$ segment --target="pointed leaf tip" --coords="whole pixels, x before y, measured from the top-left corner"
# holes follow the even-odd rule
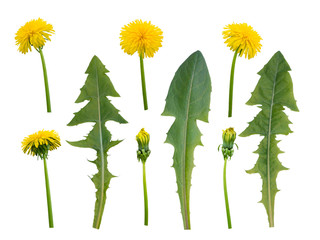
[[[106,69],[104,64],[101,61],[96,55],[94,55],[91,60],[87,69],[85,73],[88,74],[93,74],[97,72],[98,71],[100,71],[104,73],[108,73],[110,71]]]

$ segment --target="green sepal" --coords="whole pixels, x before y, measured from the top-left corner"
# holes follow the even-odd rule
[[[144,164],[151,153],[151,151],[149,150],[143,149],[139,149],[137,152],[137,158],[139,162],[141,160]]]
[[[48,145],[43,144],[36,147],[34,145],[32,146],[32,150],[31,150],[35,155],[36,156],[42,160],[45,159],[49,158],[48,157],[48,152],[49,154],[50,146]]]

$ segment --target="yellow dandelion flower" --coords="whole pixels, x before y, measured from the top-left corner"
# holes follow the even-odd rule
[[[23,152],[33,156],[40,156],[41,158],[45,157],[48,153],[48,151],[54,150],[61,146],[59,134],[53,130],[50,131],[46,130],[41,130],[24,138],[22,142],[22,148]]]
[[[126,25],[122,29],[120,36],[121,41],[120,44],[125,53],[132,55],[136,52],[138,52],[139,56],[146,57],[153,57],[155,52],[157,52],[162,45],[163,33],[161,29],[154,25],[149,22],[140,20],[136,20]]]
[[[28,22],[18,30],[15,37],[16,43],[19,47],[18,50],[22,53],[24,54],[31,50],[31,46],[32,46],[37,50],[41,49],[45,44],[47,40],[50,41],[50,36],[54,33],[53,26],[40,18],[36,20],[34,19]]]
[[[141,81],[142,85],[143,102],[144,106],[144,110],[148,109],[147,95],[146,88],[143,59],[146,57],[153,57],[154,55],[159,49],[162,45],[163,33],[161,29],[154,25],[153,26],[149,20],[149,22],[140,20],[135,20],[122,28],[120,35],[120,42],[121,50],[122,48],[126,54],[132,55],[136,52],[138,52],[140,60]]]
[[[48,156],[49,151],[57,149],[60,145],[60,138],[57,132],[53,130],[49,131],[45,130],[41,130],[24,138],[22,142],[22,148],[23,152],[35,156],[40,157],[43,161],[44,165],[45,181],[47,196],[48,216],[49,224],[49,228],[54,228],[52,209],[51,198],[48,173],[46,160]]]
[[[229,98],[228,117],[232,117],[233,93],[234,74],[235,66],[237,55],[241,56],[245,55],[245,57],[249,59],[254,57],[260,50],[262,46],[260,42],[262,39],[258,33],[254,31],[252,27],[245,23],[237,24],[233,23],[228,25],[224,27],[225,31],[223,31],[223,38],[226,39],[225,42],[230,49],[234,51],[234,55],[231,68],[230,79],[229,94]]]
[[[239,24],[234,23],[228,25],[224,27],[225,31],[223,31],[223,38],[227,40],[225,42],[229,48],[233,51],[237,51],[239,53],[239,57],[240,56],[246,55],[244,56],[249,59],[254,57],[257,53],[258,52],[260,52],[261,46],[262,46],[260,42],[262,39],[258,33],[249,25],[247,23],[243,23]]]
[[[18,50],[24,54],[31,50],[32,45],[40,54],[43,70],[45,86],[45,91],[47,107],[47,112],[51,112],[51,105],[47,73],[46,66],[42,49],[47,40],[51,42],[50,37],[54,32],[52,25],[43,20],[40,18],[36,20],[34,19],[28,22],[18,30],[15,37],[16,43],[19,47]]]

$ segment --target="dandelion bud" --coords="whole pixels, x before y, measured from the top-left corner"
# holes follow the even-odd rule
[[[234,150],[233,151],[234,142],[236,138],[236,133],[234,130],[234,128],[229,128],[225,130],[223,130],[222,139],[223,139],[222,150],[222,151],[224,158],[232,157]]]
[[[149,148],[150,135],[142,128],[136,137],[136,138],[138,145],[137,158],[143,162],[147,161],[146,160],[149,156],[151,152]]]

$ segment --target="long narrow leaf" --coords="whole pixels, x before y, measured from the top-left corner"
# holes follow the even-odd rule
[[[258,134],[264,137],[259,145],[258,150],[254,152],[259,154],[258,160],[253,169],[247,171],[247,173],[260,173],[263,182],[262,187],[262,198],[261,203],[263,203],[267,211],[270,228],[274,226],[274,210],[275,194],[279,191],[276,184],[276,179],[279,172],[283,170],[288,170],[281,163],[278,158],[278,154],[283,153],[278,147],[276,137],[277,134],[287,135],[292,132],[289,127],[290,122],[287,116],[283,111],[285,106],[294,111],[299,111],[293,93],[293,86],[291,77],[289,73],[291,69],[279,50],[258,74],[260,75],[260,79],[247,104],[250,105],[260,105],[261,110],[258,114],[245,130],[239,135],[245,137],[254,134]]]
[[[122,141],[111,141],[111,135],[105,125],[106,122],[111,120],[120,123],[128,123],[118,112],[120,112],[114,107],[106,96],[119,97],[119,95],[115,90],[109,78],[106,74],[108,71],[96,55],[92,59],[86,72],[88,76],[84,86],[81,89],[81,93],[75,103],[79,103],[88,100],[88,104],[75,114],[68,126],[72,126],[87,122],[94,122],[95,124],[93,128],[84,140],[73,142],[67,142],[73,146],[85,148],[93,148],[97,153],[97,159],[90,161],[97,166],[98,172],[91,178],[97,190],[96,193],[96,201],[95,206],[93,227],[99,229],[104,209],[106,198],[106,191],[109,186],[110,181],[114,176],[108,171],[107,152],[111,147],[113,147]]]
[[[196,123],[197,119],[208,123],[208,115],[210,102],[211,82],[205,59],[199,50],[190,56],[178,69],[171,83],[166,100],[165,108],[162,114],[164,116],[172,116],[176,118],[167,135],[166,142],[172,144],[175,149],[173,159],[174,161],[173,166],[175,170],[182,215],[185,229],[190,229],[190,211],[189,202],[190,198],[191,176],[194,165],[193,161],[194,157],[194,150],[197,145],[202,145],[200,137],[201,135]]]

